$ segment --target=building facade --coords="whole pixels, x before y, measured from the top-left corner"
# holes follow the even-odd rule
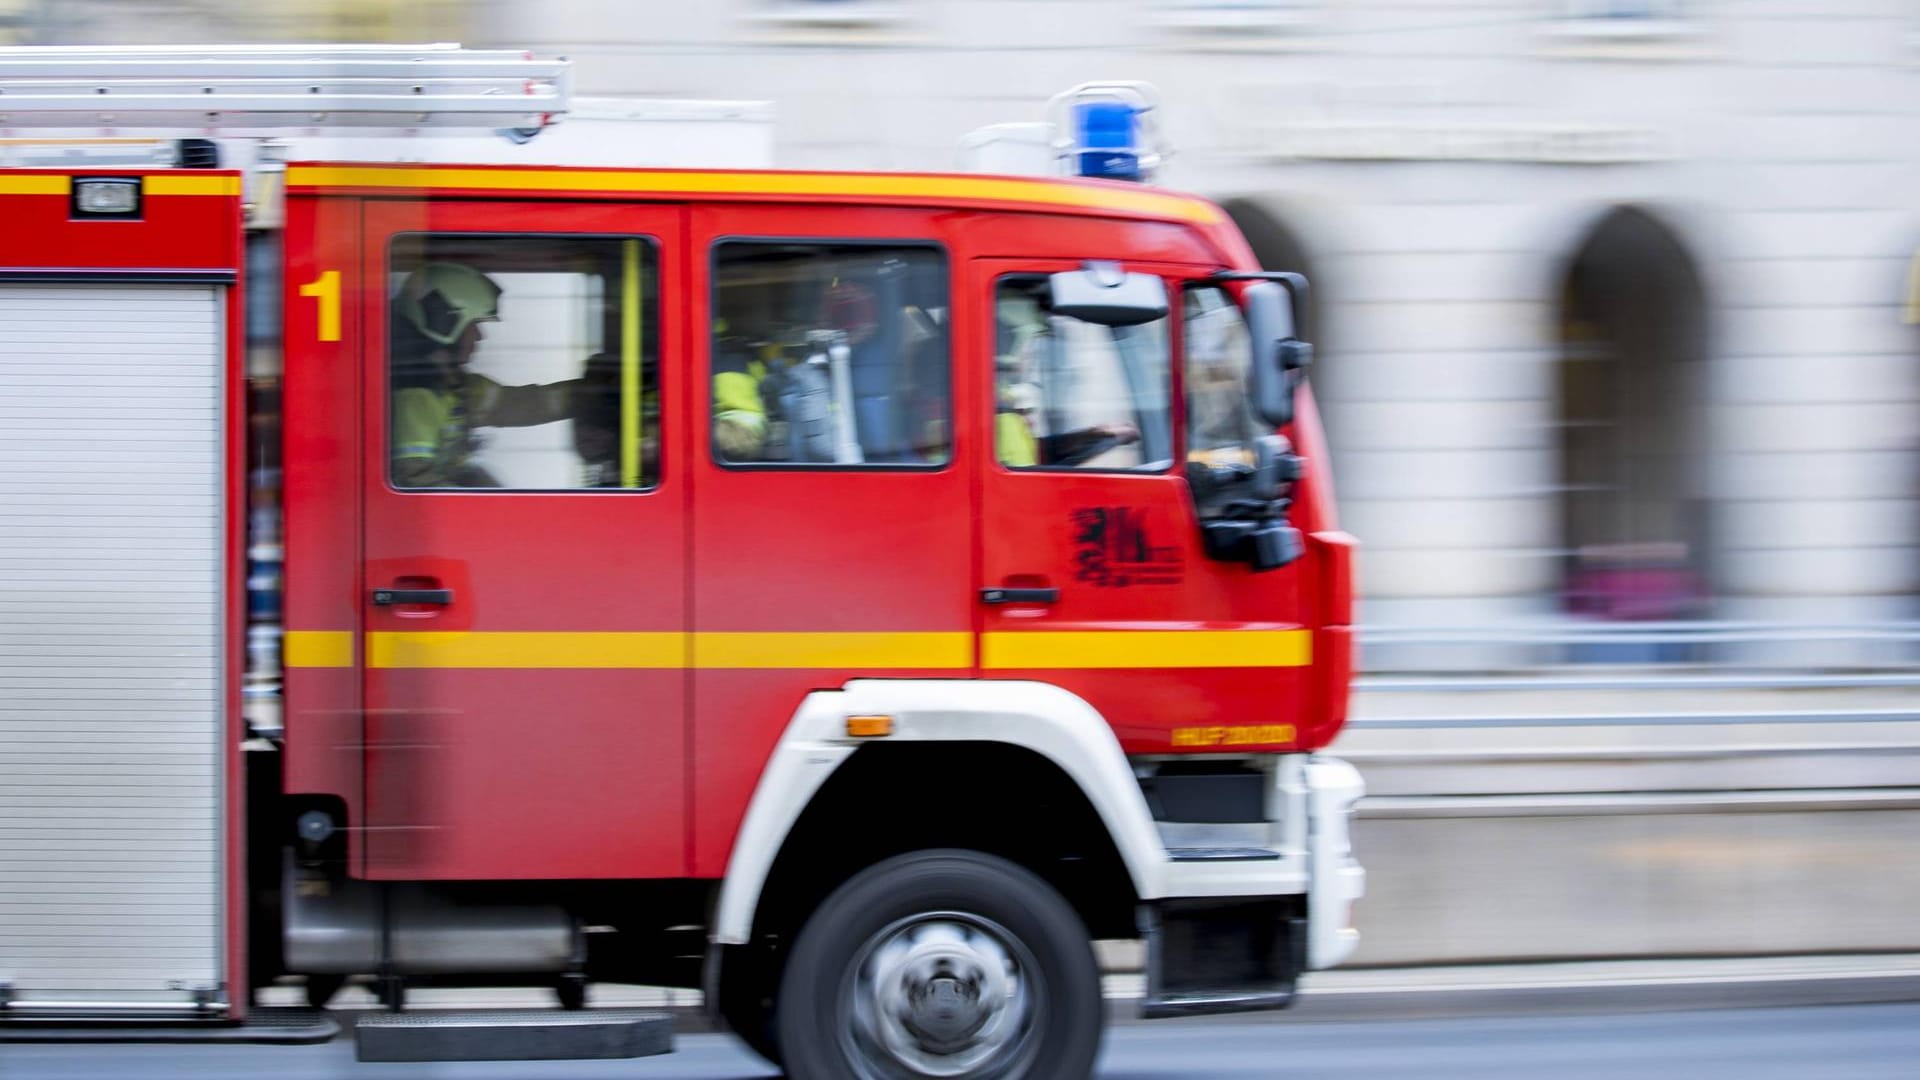
[[[1370,668],[1479,668],[1581,661],[1761,661],[1806,666],[1912,662],[1915,643],[1854,632],[1920,618],[1920,263],[1920,3],[1915,0],[712,0],[701,5],[629,0],[442,0],[426,5],[309,2],[280,20],[258,15],[242,32],[312,37],[360,27],[452,29],[474,45],[516,45],[575,59],[581,94],[771,100],[776,108],[780,162],[798,168],[955,169],[961,135],[988,123],[1039,119],[1048,96],[1088,79],[1147,79],[1159,86],[1176,155],[1163,180],[1222,199],[1270,268],[1306,270],[1315,281],[1316,384],[1334,446],[1344,523],[1365,541],[1363,619],[1375,629]],[[1702,621],[1735,625],[1716,634],[1619,632]]]
[[[1914,619],[1920,579],[1920,333],[1907,310],[1920,224],[1920,5],[1906,0],[748,0],[685,6],[581,1],[534,5],[500,2],[472,9],[482,36],[574,56],[588,93],[763,98],[776,103],[782,163],[819,168],[955,168],[958,137],[984,123],[1037,119],[1048,96],[1085,79],[1142,78],[1158,84],[1177,154],[1164,180],[1223,199],[1271,268],[1306,270],[1316,282],[1317,383],[1334,445],[1344,522],[1366,542],[1364,621],[1379,629],[1369,667],[1481,667],[1533,662],[1738,659],[1845,665],[1902,659],[1911,645],[1851,639],[1848,627]],[[1785,643],[1609,634],[1651,622],[1703,620],[1799,628]]]

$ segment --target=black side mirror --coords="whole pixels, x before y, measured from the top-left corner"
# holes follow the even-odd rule
[[[1295,336],[1298,322],[1295,304],[1296,290],[1272,281],[1257,281],[1247,286],[1243,295],[1244,309],[1253,346],[1249,391],[1255,411],[1263,420],[1279,428],[1292,422],[1294,410],[1294,394],[1299,372],[1312,362],[1313,346]],[[1300,279],[1299,287],[1304,290],[1304,279]]]

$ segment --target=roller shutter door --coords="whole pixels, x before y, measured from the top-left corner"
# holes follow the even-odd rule
[[[182,1004],[221,982],[222,802],[222,417],[223,289],[202,284],[0,284],[0,978],[17,1001]]]

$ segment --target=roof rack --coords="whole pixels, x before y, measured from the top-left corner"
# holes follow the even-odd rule
[[[538,130],[564,114],[570,97],[568,61],[538,60],[523,51],[466,49],[452,43],[416,45],[220,46],[25,46],[0,48],[0,127],[172,131],[195,134],[242,134],[252,130],[339,128],[412,130],[458,128]]]

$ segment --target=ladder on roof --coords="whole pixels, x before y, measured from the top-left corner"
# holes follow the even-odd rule
[[[523,51],[467,49],[451,43],[419,45],[223,46],[25,46],[0,48],[0,129],[47,128],[235,135],[293,129],[352,128],[363,131],[468,128],[534,131],[554,121],[568,109],[570,64],[565,60],[540,60]]]

